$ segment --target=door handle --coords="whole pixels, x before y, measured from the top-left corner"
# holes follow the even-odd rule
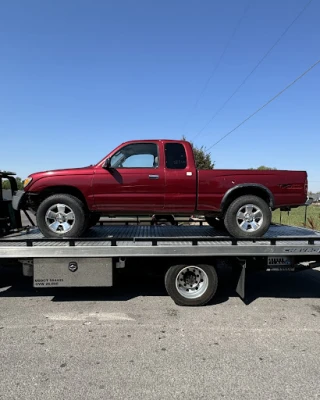
[[[149,179],[159,179],[159,175],[150,174],[149,177]]]

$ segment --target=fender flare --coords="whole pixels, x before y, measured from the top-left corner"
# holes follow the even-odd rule
[[[254,183],[250,183],[246,184],[240,184],[233,187],[228,190],[223,197],[222,201],[221,202],[221,210],[223,210],[227,201],[228,197],[235,191],[239,189],[252,188],[256,188],[265,192],[268,196],[270,200],[270,204],[269,204],[271,208],[274,208],[275,201],[274,200],[274,196],[270,190],[271,189],[269,189],[263,185]]]

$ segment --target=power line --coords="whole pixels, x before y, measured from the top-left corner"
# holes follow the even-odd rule
[[[255,112],[250,115],[233,129],[223,136],[216,142],[207,149],[206,148],[207,151],[218,144],[228,136],[236,130],[246,122],[263,109],[277,98],[292,86],[309,72],[316,66],[320,63],[320,59],[317,61],[310,67],[300,75],[293,81],[273,97],[262,106],[255,111]]]
[[[309,1],[293,20],[287,27],[275,42],[269,49],[255,66],[235,90],[213,115],[210,119],[197,133],[191,140],[193,140],[201,134],[215,118],[225,107],[234,96],[242,87],[253,74],[262,63],[282,39],[289,30],[299,18],[305,11],[311,3],[314,0],[309,0]]]
[[[183,131],[186,127],[189,119],[198,105],[200,100],[207,89],[208,86],[210,82],[214,76],[222,61],[224,57],[226,52],[230,45],[245,16],[251,5],[252,1],[253,0],[250,0],[245,9],[242,15],[238,21],[235,27],[224,48],[218,60],[210,74],[194,104],[184,124]]]

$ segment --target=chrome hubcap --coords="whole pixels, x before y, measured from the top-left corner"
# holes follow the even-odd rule
[[[190,266],[182,269],[179,273],[176,278],[176,288],[180,295],[188,299],[194,299],[202,296],[208,288],[209,282],[206,272],[197,266]]]
[[[261,228],[261,226],[263,222],[263,214],[261,210],[258,206],[252,204],[248,204],[243,206],[238,210],[236,217],[238,226],[239,226],[242,231],[248,232],[252,232],[256,231]]]
[[[50,207],[47,212],[45,217],[45,221],[50,230],[56,233],[62,234],[67,232],[71,230],[74,225],[75,221],[75,215],[72,209],[68,206],[64,204],[55,204]]]

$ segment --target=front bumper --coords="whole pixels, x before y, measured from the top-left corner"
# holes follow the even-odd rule
[[[24,190],[19,190],[15,192],[12,199],[12,205],[13,209],[18,211],[19,210],[23,208],[23,206],[22,208],[25,198],[25,194],[26,194]]]

